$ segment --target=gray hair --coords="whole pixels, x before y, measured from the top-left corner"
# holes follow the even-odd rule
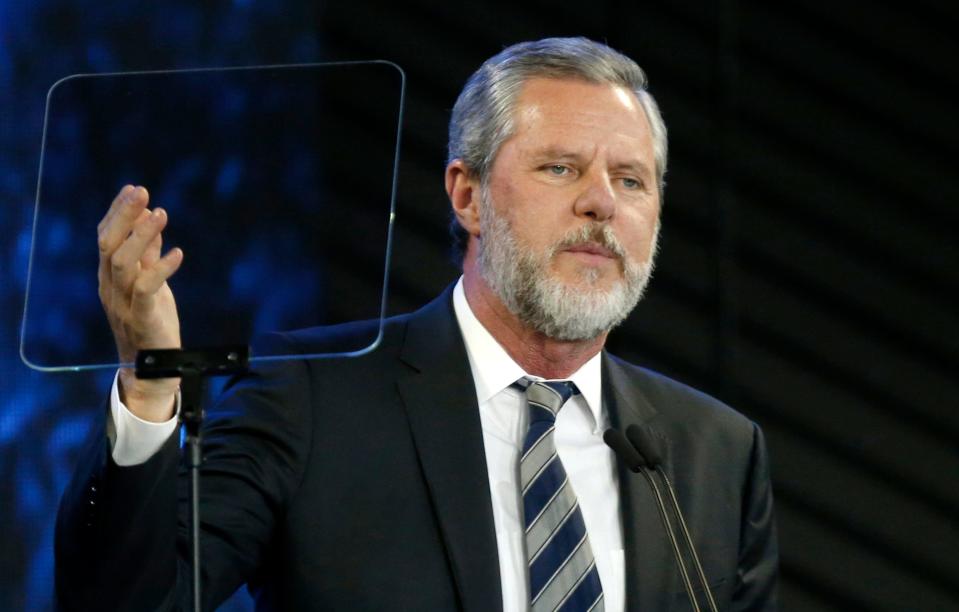
[[[647,80],[644,72],[633,60],[603,44],[582,37],[572,38],[550,38],[513,45],[489,59],[468,79],[453,108],[449,128],[448,163],[459,158],[484,184],[501,145],[513,134],[514,105],[523,85],[531,78],[579,79],[592,83],[617,85],[631,90],[640,103],[650,124],[656,168],[657,186],[662,196],[667,162],[667,131],[657,104],[647,89]],[[469,236],[453,216],[450,228],[453,239],[454,259],[461,262]]]

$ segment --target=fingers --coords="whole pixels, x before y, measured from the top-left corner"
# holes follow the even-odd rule
[[[120,192],[103,219],[98,226],[98,245],[101,258],[110,256],[121,244],[130,232],[149,202],[149,195],[144,187],[136,187],[126,186]]]
[[[146,315],[151,311],[156,294],[164,284],[179,268],[183,261],[183,251],[178,248],[173,248],[164,256],[160,258],[151,266],[141,271],[133,286],[131,307],[135,315]]]
[[[154,265],[159,260],[162,247],[162,233],[158,233],[154,239],[149,244],[141,257],[140,262],[142,268],[148,268]]]
[[[97,226],[98,235],[102,232],[106,224],[116,211],[129,197],[135,189],[135,187],[131,185],[125,185],[119,192],[112,202],[110,207],[104,217]]]
[[[102,304],[110,310],[110,304],[130,304],[133,287],[141,270],[149,269],[161,260],[162,232],[168,221],[167,213],[161,209],[148,210],[149,195],[145,188],[127,185],[120,190],[98,227],[98,243],[100,254],[98,270],[99,291]],[[152,285],[152,280],[148,279],[145,284]]]
[[[137,198],[137,188],[131,185],[126,185],[120,191],[113,201],[107,213],[97,226],[98,236],[98,246],[100,255],[98,270],[99,293],[102,302],[106,305],[109,300],[112,283],[110,259],[114,251],[120,243],[129,233],[130,223],[124,223],[125,217],[118,219],[117,215],[122,210],[126,211],[125,215],[132,216],[139,209],[136,217],[142,217],[144,203]],[[149,198],[144,189],[142,196]]]
[[[128,235],[133,223],[141,216],[148,201],[148,195],[145,189],[126,184],[120,191],[112,203],[107,213],[98,225],[98,245],[100,257],[98,269],[99,290],[101,301],[106,305],[112,284],[111,265],[111,257],[124,238]]]
[[[151,212],[144,210],[140,211],[139,217],[135,222],[129,235],[110,256],[110,273],[114,286],[123,291],[129,289],[135,280],[140,269],[140,261],[166,225],[168,218],[164,210],[158,208]]]

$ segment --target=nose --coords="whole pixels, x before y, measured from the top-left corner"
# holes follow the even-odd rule
[[[577,215],[601,222],[610,220],[615,213],[616,203],[615,191],[608,175],[604,172],[593,171],[589,174],[583,190],[578,196],[575,202],[574,210]]]

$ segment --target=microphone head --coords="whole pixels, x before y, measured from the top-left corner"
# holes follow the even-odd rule
[[[626,429],[626,435],[631,443],[649,466],[654,468],[663,464],[663,452],[661,440],[652,434],[649,429],[633,424]]]
[[[603,435],[604,441],[628,467],[632,471],[638,473],[646,463],[642,456],[637,452],[635,448],[620,431],[610,428],[605,431]]]

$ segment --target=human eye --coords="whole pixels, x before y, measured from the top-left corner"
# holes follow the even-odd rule
[[[545,167],[545,169],[550,175],[559,177],[568,175],[572,171],[569,167],[562,164],[550,164]]]
[[[625,177],[621,179],[622,186],[629,190],[640,190],[644,187],[644,183],[639,179],[632,177]]]

